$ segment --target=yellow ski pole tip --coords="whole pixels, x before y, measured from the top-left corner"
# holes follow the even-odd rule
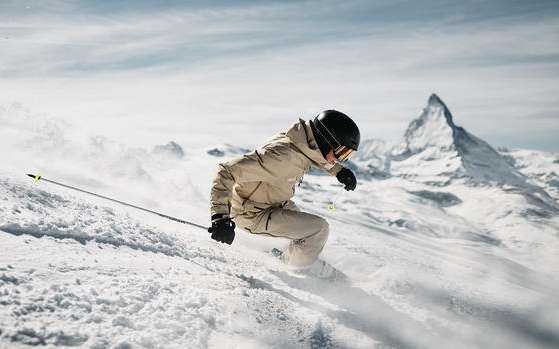
[[[328,206],[328,210],[331,212],[334,211],[335,208],[333,204],[332,204]]]

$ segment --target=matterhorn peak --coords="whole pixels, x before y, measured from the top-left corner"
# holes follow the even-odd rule
[[[416,153],[433,146],[445,150],[449,150],[454,147],[454,135],[456,127],[453,121],[452,115],[444,103],[436,94],[432,94],[429,99],[428,104],[422,111],[418,118],[411,122],[405,134],[405,138],[407,145],[407,150],[412,153]]]
[[[416,155],[422,159],[427,159],[431,162],[436,158],[448,164],[453,163],[457,160],[462,164],[456,170],[460,169],[471,178],[492,181],[520,186],[525,185],[525,179],[501,156],[487,143],[481,139],[470,134],[463,128],[455,125],[451,114],[447,106],[436,94],[431,94],[427,105],[422,111],[418,118],[412,121],[406,131],[403,156],[410,157]]]
[[[442,101],[436,93],[433,93],[430,97],[428,103],[429,105],[433,105],[437,104],[440,105],[445,106],[444,102]]]
[[[428,101],[428,107],[426,108],[440,108],[442,111],[446,121],[450,127],[454,128],[455,127],[456,127],[453,121],[453,118],[448,108],[443,101],[439,98],[437,94],[433,93],[430,97]]]

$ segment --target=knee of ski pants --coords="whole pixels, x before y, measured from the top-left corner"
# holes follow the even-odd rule
[[[327,241],[329,234],[329,223],[324,218],[320,218],[319,222],[320,222],[319,228],[317,232],[314,237],[318,240],[319,240],[324,243],[323,244]]]

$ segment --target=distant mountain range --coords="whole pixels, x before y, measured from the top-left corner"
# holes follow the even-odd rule
[[[412,121],[405,132],[402,142],[395,144],[390,144],[382,140],[367,140],[353,160],[355,169],[362,175],[380,179],[396,176],[423,183],[432,187],[445,187],[458,180],[463,180],[471,186],[496,186],[506,191],[520,193],[543,210],[540,214],[547,216],[557,214],[559,210],[559,176],[559,154],[534,151],[497,151],[485,141],[469,133],[462,127],[457,126],[449,109],[437,95],[432,94],[427,105],[417,119]],[[537,162],[537,171],[531,169]]]

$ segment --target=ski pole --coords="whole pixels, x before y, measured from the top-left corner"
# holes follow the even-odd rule
[[[154,211],[134,205],[91,192],[58,182],[44,178],[39,174],[35,175],[31,174],[27,174],[29,177],[34,178],[37,183],[40,179],[41,180],[57,185],[85,193],[91,195],[115,202],[120,204],[138,209],[147,212],[158,215],[158,216],[172,220],[180,223],[189,225],[203,229],[207,231],[208,228],[198,224],[190,222],[177,218]]]
[[[335,207],[335,204],[338,199],[341,195],[344,189],[344,187],[342,187],[337,194],[332,202],[328,207],[328,209],[330,212],[334,211]]]

